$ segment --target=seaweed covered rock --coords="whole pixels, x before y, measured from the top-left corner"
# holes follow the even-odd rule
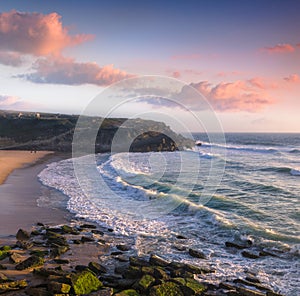
[[[150,296],[184,296],[184,295],[179,286],[173,282],[165,282],[160,285],[152,287],[150,291]]]
[[[40,257],[34,255],[30,257],[16,265],[15,269],[16,268],[18,270],[23,270],[32,268],[42,266],[44,263],[44,259]]]
[[[2,283],[0,283],[0,294],[2,294],[8,292],[18,290],[27,287],[27,285],[28,285],[26,280],[19,280],[15,281],[10,281]]]
[[[91,292],[96,291],[103,286],[102,282],[90,271],[86,270],[79,273],[73,274],[71,276],[71,280],[72,286],[76,295],[78,295],[87,294]]]

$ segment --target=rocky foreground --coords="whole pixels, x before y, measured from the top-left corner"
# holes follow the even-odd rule
[[[170,262],[159,256],[153,254],[149,257],[138,257],[132,247],[121,243],[111,229],[101,229],[93,224],[78,223],[74,224],[51,227],[38,223],[31,232],[21,229],[16,234],[16,243],[0,246],[0,294],[11,295],[27,295],[36,296],[63,295],[136,296],[141,295],[164,296],[212,295],[247,296],[274,296],[279,295],[261,284],[258,278],[251,273],[244,279],[237,279],[230,282],[221,282],[217,284],[211,284],[205,281],[205,275],[214,271],[205,265],[206,257],[200,250],[189,249],[189,255],[204,261],[203,266],[199,266],[177,262]],[[226,246],[235,248],[239,245],[233,245]],[[102,260],[103,256],[107,258],[106,262]],[[179,240],[185,237],[178,237]]]

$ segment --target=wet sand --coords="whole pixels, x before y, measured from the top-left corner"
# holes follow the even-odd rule
[[[58,224],[66,222],[70,218],[70,213],[66,210],[62,208],[58,208],[38,207],[37,200],[40,196],[45,195],[51,196],[53,190],[42,185],[36,176],[46,167],[46,165],[54,161],[58,161],[67,157],[66,155],[60,154],[51,154],[47,155],[46,153],[32,153],[32,158],[31,157],[31,153],[27,151],[28,156],[26,159],[27,165],[26,167],[14,170],[0,187],[0,239],[16,233],[19,228],[30,229],[34,223],[39,222],[49,224]],[[28,165],[30,158],[36,160],[43,155],[43,156],[48,155],[32,165]],[[60,194],[62,198],[67,198],[55,190],[55,195]],[[15,153],[15,151],[10,152]]]

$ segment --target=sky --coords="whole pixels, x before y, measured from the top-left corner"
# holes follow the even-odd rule
[[[214,112],[225,132],[300,132],[300,1],[296,0],[239,0],[159,1],[63,1],[59,0],[45,1],[0,1],[0,109],[62,113],[81,114],[92,100],[100,93],[125,79],[133,80],[146,75],[154,75],[175,80],[183,86],[177,92],[179,105],[184,106],[184,110],[162,100],[137,100],[122,107],[115,115],[147,117],[146,110],[152,113],[159,112],[175,118],[180,118],[191,131],[198,131],[190,117],[192,113],[200,118],[206,116],[199,96],[190,96],[185,86],[193,88],[201,94],[212,108],[208,112]],[[102,98],[101,103],[105,108],[109,98]],[[142,90],[136,95],[142,96]]]

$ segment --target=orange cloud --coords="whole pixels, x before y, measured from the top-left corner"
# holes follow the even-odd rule
[[[70,35],[68,29],[62,26],[61,16],[56,13],[47,14],[20,12],[13,10],[9,12],[0,13],[0,41],[1,39],[0,48],[3,50],[13,51],[25,54],[31,54],[39,56],[57,53],[61,52],[64,48],[77,45],[91,39],[92,35],[81,34],[75,35]]]
[[[99,65],[93,62],[89,62],[83,63],[77,62],[72,58],[68,58],[60,56],[51,57],[45,58],[37,60],[33,68],[35,72],[19,75],[16,77],[24,78],[32,82],[38,83],[61,84],[72,85],[93,84],[101,86],[105,86],[126,78],[132,77],[133,76],[112,66],[114,65],[108,65],[100,68]]]
[[[262,51],[269,53],[288,53],[293,52],[295,51],[295,47],[293,45],[286,43],[282,44],[278,44],[272,47],[266,47],[262,48]]]
[[[10,66],[16,67],[21,65],[23,61],[20,54],[15,52],[0,52],[0,64],[2,64]]]
[[[289,76],[284,78],[285,81],[289,82],[296,83],[300,82],[300,76],[296,74],[291,74],[293,75],[289,75]]]
[[[216,85],[211,84],[207,81],[203,81],[198,83],[192,83],[191,86],[198,90],[202,94],[206,97],[216,111],[242,111],[255,112],[260,110],[264,107],[274,102],[274,100],[269,97],[267,93],[265,93],[259,85],[255,85],[251,80],[247,81],[238,80],[234,82],[222,82]],[[196,109],[197,105],[197,102],[192,102],[192,104]]]

